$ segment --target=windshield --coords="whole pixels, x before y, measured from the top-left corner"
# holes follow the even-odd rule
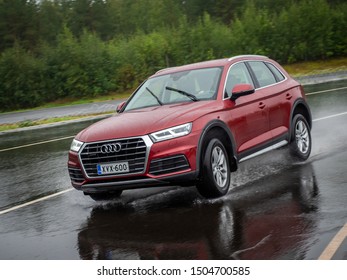
[[[210,100],[216,98],[217,90],[222,69],[218,67],[219,68],[207,68],[185,71],[160,76],[149,79],[141,85],[141,86],[132,97],[123,111],[127,111],[141,108],[155,106],[162,106],[168,104],[187,102],[194,102],[202,100]]]

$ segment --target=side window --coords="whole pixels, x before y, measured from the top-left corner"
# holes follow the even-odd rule
[[[237,63],[230,68],[227,79],[225,91],[225,98],[230,97],[233,87],[238,84],[250,84],[254,86],[252,79],[248,70],[245,64],[243,63]]]
[[[266,64],[271,70],[276,77],[277,81],[281,81],[285,79],[285,78],[281,72],[272,64],[270,63],[266,63]]]
[[[254,61],[252,62],[248,62],[255,75],[260,87],[262,87],[270,85],[276,83],[276,80],[274,76],[270,70],[263,62],[258,61]]]

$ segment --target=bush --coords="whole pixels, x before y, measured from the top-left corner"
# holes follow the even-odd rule
[[[56,47],[46,46],[43,50],[42,54],[46,62],[49,79],[49,84],[50,92],[57,98],[63,98],[70,97],[75,98],[90,97],[109,92],[116,89],[115,79],[116,81],[116,63],[112,62],[112,58],[109,53],[106,43],[102,42],[96,35],[90,33],[84,32],[80,39],[76,39],[69,30],[68,28],[65,28],[63,33],[58,38],[58,42]]]
[[[46,71],[45,64],[40,59],[36,58],[17,44],[14,47],[3,52],[0,57],[0,105],[1,111],[33,107],[41,104],[46,101],[44,97],[45,89],[45,79]]]
[[[299,61],[321,59],[333,56],[346,54],[346,9],[347,5],[340,5],[335,8],[330,7],[325,0],[304,0],[297,3],[293,2],[289,7],[277,12],[271,12],[267,9],[257,9],[252,1],[248,1],[246,5],[245,10],[241,17],[236,19],[232,26],[232,31],[233,41],[232,45],[233,49],[236,53],[244,53],[263,54],[278,60],[283,63],[288,63]]]
[[[232,49],[230,48],[232,37],[229,28],[225,25],[211,19],[209,14],[205,13],[201,19],[194,25],[189,24],[186,17],[182,17],[179,26],[175,32],[173,32],[172,36],[168,37],[169,44],[171,47],[170,56],[174,65],[178,65],[201,61],[230,56]]]

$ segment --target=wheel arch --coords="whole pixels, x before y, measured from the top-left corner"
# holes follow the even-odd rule
[[[293,105],[290,117],[290,130],[288,131],[292,131],[292,125],[293,125],[292,121],[294,117],[296,114],[300,114],[304,116],[308,123],[311,131],[312,127],[312,117],[310,109],[308,105],[304,99],[298,99]],[[292,139],[289,139],[289,141],[290,143]],[[291,134],[292,133],[288,134],[291,135]]]
[[[208,123],[204,128],[201,134],[198,144],[197,155],[196,159],[197,169],[197,173],[200,174],[201,166],[201,161],[204,155],[204,149],[209,141],[214,135],[218,135],[221,141],[225,147],[228,153],[230,161],[230,171],[237,171],[236,148],[234,137],[228,126],[224,122],[220,120],[213,120]]]

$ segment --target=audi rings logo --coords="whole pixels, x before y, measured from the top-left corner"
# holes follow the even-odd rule
[[[121,151],[121,144],[119,143],[112,143],[108,144],[105,144],[101,146],[100,150],[103,154],[108,153],[116,153]]]

